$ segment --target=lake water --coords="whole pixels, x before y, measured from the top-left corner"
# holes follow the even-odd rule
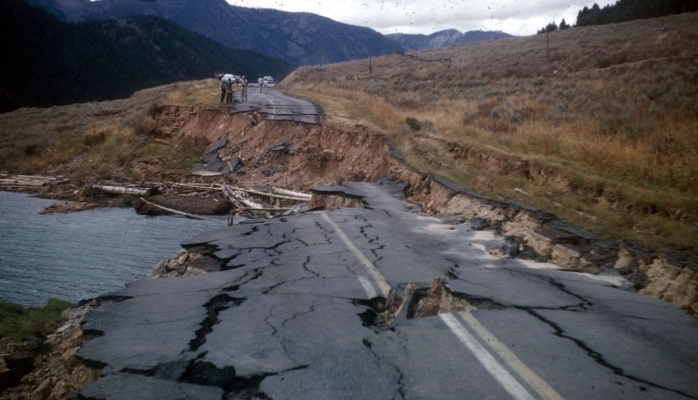
[[[172,258],[180,248],[180,243],[200,232],[221,228],[226,225],[225,217],[218,220],[194,220],[176,216],[161,216],[151,217],[139,215],[131,208],[101,208],[76,213],[39,215],[40,211],[55,201],[32,197],[27,195],[0,191],[0,299],[26,305],[43,305],[51,296],[73,302],[98,296],[121,289],[128,282],[144,278],[160,260]]]

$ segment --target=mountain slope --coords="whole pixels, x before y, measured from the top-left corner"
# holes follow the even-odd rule
[[[39,107],[128,97],[136,90],[178,81],[207,78],[217,71],[231,72],[248,75],[269,74],[280,78],[291,72],[291,65],[280,59],[272,58],[250,50],[233,50],[203,36],[186,30],[171,22],[153,17],[142,17],[126,20],[97,21],[78,25],[65,23],[42,9],[30,6],[25,0],[5,0],[0,3],[0,53],[13,55],[10,62],[6,63],[0,76],[0,113],[23,107]]]
[[[399,44],[370,29],[344,24],[309,13],[289,13],[275,10],[232,6],[223,0],[180,0],[158,1],[128,0],[105,0],[92,2],[88,0],[30,0],[35,4],[70,22],[102,20],[142,15],[156,16],[170,20],[185,28],[205,35],[231,48],[253,49],[272,56],[281,57],[294,64],[301,65],[329,63],[392,53],[404,50]]]
[[[456,44],[491,40],[494,39],[511,37],[513,36],[500,31],[470,31],[463,33],[453,29],[433,33],[429,35],[417,34],[406,34],[398,33],[386,35],[387,37],[412,50],[425,50],[445,47]]]
[[[601,8],[595,3],[591,8],[585,7],[578,12],[577,21],[577,26],[585,26],[606,24],[624,22],[639,19],[657,18],[658,17],[698,11],[698,0],[618,0],[614,5],[607,5]]]

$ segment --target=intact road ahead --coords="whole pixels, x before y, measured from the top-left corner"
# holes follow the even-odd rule
[[[698,399],[698,323],[673,305],[627,291],[621,278],[597,277],[559,270],[548,264],[493,256],[492,252],[503,245],[503,240],[488,232],[474,230],[467,222],[429,217],[402,199],[402,184],[385,180],[375,184],[349,183],[321,190],[363,198],[367,208],[309,212],[271,220],[242,224],[198,235],[184,243],[184,247],[209,246],[229,270],[191,277],[137,281],[110,298],[115,302],[100,306],[87,315],[83,330],[103,335],[85,343],[77,355],[104,367],[102,379],[81,389],[81,396],[104,399],[240,399],[637,399]],[[388,314],[381,313],[386,298],[394,298],[393,292],[406,299]]]
[[[291,120],[298,122],[318,124],[318,108],[309,101],[288,96],[279,90],[273,89],[267,89],[261,92],[256,87],[250,86],[248,89],[248,102],[240,102],[240,91],[236,91],[234,95],[236,103],[230,110],[230,115],[255,110],[263,114],[267,115],[267,119],[276,121]]]

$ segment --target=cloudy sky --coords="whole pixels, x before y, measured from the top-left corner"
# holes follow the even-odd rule
[[[324,16],[343,23],[369,27],[384,34],[397,32],[427,34],[446,29],[456,29],[462,32],[473,30],[499,30],[515,35],[532,35],[550,22],[555,21],[558,25],[563,18],[570,25],[575,24],[578,11],[585,6],[591,7],[595,1],[573,0],[396,0],[227,0],[230,4],[239,6],[269,8],[294,12],[308,12]],[[614,4],[614,1],[596,1],[602,7],[608,4]]]

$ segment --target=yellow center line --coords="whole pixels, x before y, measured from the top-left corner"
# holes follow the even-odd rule
[[[473,354],[484,369],[499,383],[502,388],[506,390],[513,399],[518,400],[535,400],[535,398],[493,357],[483,344],[479,343],[472,335],[456,318],[452,313],[439,314],[439,317],[468,350]]]
[[[545,400],[562,400],[563,398],[541,378],[524,364],[521,360],[479,322],[470,312],[459,312],[459,314],[471,329],[516,373]]]
[[[323,210],[320,214],[332,227],[346,246],[363,265],[375,281],[385,298],[387,298],[391,290],[390,286],[382,275],[377,269],[348,238],[336,223],[330,219],[328,215]]]

